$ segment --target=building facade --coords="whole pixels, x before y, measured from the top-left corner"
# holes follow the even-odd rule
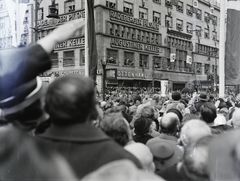
[[[116,71],[110,71],[116,74],[116,79],[108,79],[108,76],[112,77],[107,72],[107,86],[130,87],[152,87],[159,88],[165,86],[166,90],[180,90],[186,86],[194,84],[203,88],[208,88],[212,85],[216,77],[214,72],[217,70],[218,56],[220,4],[216,1],[204,0],[99,0],[95,0],[95,23],[98,57],[98,72],[97,81],[99,90],[102,84],[101,78],[102,72],[102,67],[101,62],[107,62],[106,69],[111,69]],[[84,74],[85,53],[84,46],[85,41],[84,36],[84,30],[80,30],[73,38],[57,45],[51,55],[53,67],[51,70],[43,74],[42,77],[53,77],[63,76],[71,73]],[[67,21],[85,16],[85,0],[55,0],[56,6],[60,19],[55,19],[46,17],[50,12],[49,8],[51,4],[51,0],[43,0],[38,6],[37,33],[38,40],[52,31],[57,26]]]

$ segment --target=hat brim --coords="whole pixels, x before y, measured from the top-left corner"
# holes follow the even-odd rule
[[[183,155],[182,151],[177,147],[177,145],[170,141],[169,141],[162,139],[158,138],[160,139],[158,141],[155,137],[155,141],[151,141],[147,142],[147,145],[151,151],[154,157],[154,161],[156,169],[164,169],[176,164],[177,163],[182,160]],[[159,142],[157,141],[161,142],[165,142],[169,144],[173,147],[174,151],[172,156],[170,158],[164,159],[164,161],[162,164],[156,153],[158,153],[155,146],[156,142]]]
[[[210,180],[238,180],[240,179],[239,174],[239,168],[236,168],[236,161],[232,154],[234,149],[235,148],[237,143],[240,144],[239,140],[240,134],[240,130],[238,129],[237,129],[224,134],[217,137],[211,142],[209,149],[209,160],[208,164],[209,166]]]
[[[199,100],[203,101],[207,101],[206,102],[210,99],[208,98],[200,98],[199,96]]]

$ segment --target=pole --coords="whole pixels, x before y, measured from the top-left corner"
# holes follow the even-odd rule
[[[105,101],[105,94],[106,94],[105,90],[106,84],[105,86],[106,78],[106,65],[104,65],[102,64],[103,71],[102,74],[102,89],[103,97],[103,101]]]
[[[217,93],[217,48],[214,50],[216,50],[215,55],[215,64],[214,77],[215,89],[215,93]]]
[[[89,77],[89,52],[88,37],[88,0],[85,0],[85,76],[88,77]]]
[[[226,34],[225,15],[226,11],[225,10],[226,4],[226,0],[221,0],[220,13],[220,34],[219,51],[219,95],[220,97],[224,97],[225,91],[225,44]]]
[[[152,82],[153,94],[155,92],[154,90],[154,86],[155,80],[154,82],[155,77],[155,73],[154,64],[155,63],[153,58],[152,74]]]
[[[38,17],[38,7],[39,9],[38,5],[39,7],[37,0],[35,0],[35,42],[39,41],[38,40],[38,29],[37,25]]]

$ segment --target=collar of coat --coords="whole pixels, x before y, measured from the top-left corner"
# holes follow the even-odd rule
[[[43,134],[37,135],[40,137],[53,140],[69,141],[74,142],[74,141],[79,142],[92,142],[110,140],[110,138],[101,130],[100,129],[93,126],[89,123],[82,123],[80,124],[74,124],[66,126],[57,126],[52,124]]]

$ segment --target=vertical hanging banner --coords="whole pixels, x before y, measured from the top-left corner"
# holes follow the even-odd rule
[[[225,77],[226,85],[239,85],[240,83],[240,32],[240,1],[231,1],[229,0],[227,6],[227,18],[226,35],[226,39],[225,66]]]
[[[188,52],[186,59],[186,63],[188,64],[192,64],[192,57]]]
[[[84,60],[87,61],[88,61],[89,67],[88,66],[89,72],[89,76],[95,81],[96,81],[97,69],[97,65],[98,59],[97,52],[96,39],[95,30],[94,13],[94,0],[88,0],[86,1],[87,5],[87,11],[88,15],[86,16],[87,20],[87,25],[86,23],[87,29],[87,40],[86,40],[88,44],[88,60]],[[86,35],[86,32],[85,33]]]
[[[176,48],[171,48],[170,58],[170,62],[175,62],[176,58]]]

